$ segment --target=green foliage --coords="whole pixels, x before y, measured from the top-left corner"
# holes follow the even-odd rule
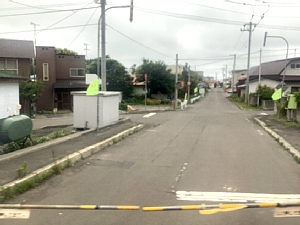
[[[171,70],[167,69],[167,66],[163,63],[165,62],[159,61],[153,62],[152,60],[144,59],[143,60],[143,64],[139,66],[136,70],[137,74],[143,74],[141,75],[147,74],[147,86],[148,90],[147,90],[151,97],[151,94],[156,94],[159,92],[163,94],[167,94],[169,95],[173,94],[174,90],[174,83],[175,79],[174,75],[171,74]]]
[[[107,90],[110,91],[115,91],[122,92],[122,95],[125,100],[131,96],[132,96],[133,90],[132,79],[130,75],[127,72],[125,68],[121,63],[116,60],[112,59],[108,56],[106,56],[106,65],[107,73],[106,71]],[[96,59],[88,60],[86,62],[86,72],[88,73],[97,74],[97,57]],[[100,78],[101,76],[101,58],[100,60]]]
[[[254,93],[258,96],[260,96],[260,99],[263,100],[272,100],[272,96],[274,92],[274,89],[265,85],[263,86],[259,85],[257,91],[256,89],[256,93]]]
[[[123,103],[119,103],[119,110],[126,111],[127,111],[127,105],[129,104]]]
[[[300,103],[300,91],[296,92],[293,93],[295,97],[297,103]]]
[[[187,83],[189,79],[189,75],[188,77],[189,71],[189,64],[188,66],[187,62],[183,68],[182,76],[181,74],[178,78],[178,80],[184,81],[184,85],[185,85],[183,89],[179,89],[178,92],[178,98],[184,99],[185,93],[188,93],[188,87]],[[197,86],[199,79],[198,75],[193,71],[190,71],[190,83],[191,81],[190,90],[190,95],[194,95],[194,88],[197,87]]]
[[[44,82],[40,80],[38,80],[34,82],[28,81],[30,82],[20,82],[19,85],[19,90],[20,98],[22,99],[34,101],[41,95],[44,89]]]
[[[20,178],[24,177],[27,173],[28,172],[27,169],[27,164],[25,161],[21,167],[17,169],[18,177],[19,178]]]
[[[70,50],[66,48],[55,48],[55,54],[66,55],[78,55],[78,53],[72,50]]]

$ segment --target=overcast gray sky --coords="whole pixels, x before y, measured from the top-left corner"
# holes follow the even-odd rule
[[[263,2],[258,0],[212,0],[208,1],[194,0],[134,0],[133,23],[129,21],[129,8],[108,10],[106,14],[106,51],[108,55],[122,63],[127,68],[135,64],[139,66],[142,62],[142,57],[156,61],[161,60],[170,65],[175,65],[175,55],[178,54],[180,64],[190,63],[192,70],[204,71],[204,75],[222,78],[222,71],[226,66],[229,72],[233,67],[233,53],[237,56],[236,69],[247,69],[247,59],[249,32],[240,30],[248,28],[243,26],[251,21],[256,27],[252,34],[251,49],[251,66],[259,65],[259,49],[263,48],[262,62],[285,59],[287,46],[284,40],[277,38],[267,38],[267,45],[263,47],[264,33],[268,32],[268,36],[282,36],[289,42],[289,57],[300,57],[300,41],[299,37],[300,31],[300,2],[296,0],[272,0]],[[36,40],[38,46],[52,46],[70,49],[84,55],[88,59],[97,57],[97,25],[101,12],[100,5],[91,0],[1,0],[0,17],[1,25],[0,38],[27,40],[34,40],[34,27],[31,23],[36,23]],[[126,5],[130,5],[130,0],[107,0],[107,7]],[[86,54],[84,43],[88,44]]]

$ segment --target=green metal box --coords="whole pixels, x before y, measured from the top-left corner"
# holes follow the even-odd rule
[[[0,144],[3,144],[15,141],[28,136],[31,134],[33,128],[33,124],[31,119],[28,116],[24,115],[16,115],[18,116],[14,116],[3,119],[0,119]]]

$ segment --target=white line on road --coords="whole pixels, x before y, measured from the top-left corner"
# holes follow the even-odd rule
[[[250,193],[216,192],[205,192],[185,191],[176,191],[176,194],[177,200],[194,201],[202,201],[225,202],[254,202],[258,203],[265,202],[291,202],[300,201],[300,195],[298,194],[270,194],[254,193]]]
[[[157,113],[150,113],[148,114],[143,116],[143,118],[148,118],[156,114]]]
[[[258,131],[260,135],[264,135],[259,129]]]

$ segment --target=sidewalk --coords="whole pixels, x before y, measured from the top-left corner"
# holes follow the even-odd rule
[[[297,125],[299,126],[287,126],[284,122],[280,121],[272,116],[273,115],[257,115],[254,117],[265,124],[259,124],[263,126],[265,130],[267,130],[270,134],[272,136],[279,142],[287,149],[293,154],[297,156],[298,157],[300,157],[300,124]],[[277,134],[278,136],[275,135]]]
[[[0,186],[5,185],[17,179],[17,169],[21,167],[25,161],[26,163],[28,172],[31,173],[56,161],[73,153],[81,151],[83,149],[87,148],[121,133],[122,132],[132,128],[137,129],[141,129],[140,127],[136,128],[138,124],[128,119],[123,119],[116,123],[102,128],[100,128],[98,132],[94,129],[74,133],[74,134],[47,142],[8,154],[0,155]],[[85,153],[87,154],[93,150],[92,148]],[[85,156],[78,155],[82,158]]]

